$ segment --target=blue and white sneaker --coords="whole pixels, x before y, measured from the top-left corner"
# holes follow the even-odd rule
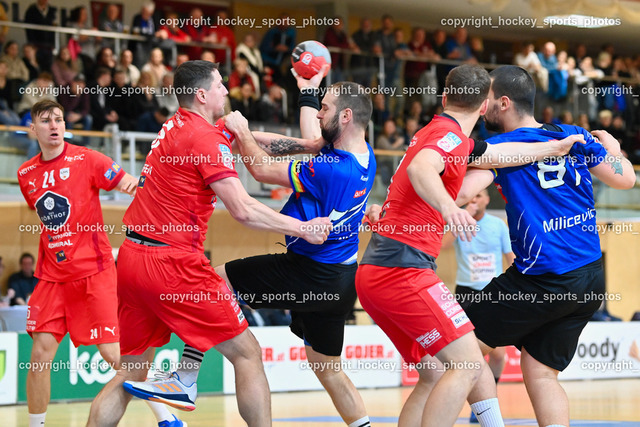
[[[129,393],[144,400],[159,402],[184,411],[191,411],[195,410],[195,402],[197,395],[197,383],[187,386],[181,382],[178,374],[174,372],[170,374],[158,375],[159,379],[149,380],[142,382],[126,381],[123,385],[124,389]]]
[[[187,423],[179,419],[174,415],[172,413],[174,420],[168,421],[163,421],[158,423],[158,427],[187,427]]]
[[[470,415],[469,422],[471,424],[478,424],[479,422],[479,421],[476,415],[472,410]]]

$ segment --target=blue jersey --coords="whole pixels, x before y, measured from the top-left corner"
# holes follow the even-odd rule
[[[358,247],[358,232],[365,212],[366,204],[376,174],[376,161],[371,147],[367,145],[369,151],[367,167],[363,167],[352,153],[336,149],[331,145],[323,147],[319,155],[308,161],[292,161],[289,167],[289,178],[294,191],[280,213],[305,221],[318,217],[328,217],[332,220],[333,228],[326,242],[321,245],[310,244],[301,238],[286,236],[287,248],[295,253],[306,256],[318,262],[334,264],[339,263],[356,263]]]
[[[521,273],[534,275],[546,273],[562,274],[590,263],[601,257],[600,241],[595,226],[596,216],[590,170],[605,159],[606,149],[585,130],[577,126],[561,125],[558,132],[537,128],[522,128],[490,138],[487,142],[493,144],[515,141],[528,142],[537,142],[562,139],[572,134],[584,134],[586,144],[575,143],[568,156],[531,163],[517,167],[503,168],[495,171],[495,182],[506,201],[506,209],[512,247],[516,256],[515,265]]]

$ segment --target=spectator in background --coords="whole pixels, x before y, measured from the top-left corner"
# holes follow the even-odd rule
[[[228,21],[228,14],[226,10],[222,9],[217,12],[215,19],[214,20],[214,25],[209,29],[209,33],[205,39],[206,42],[224,45],[230,49],[230,59],[232,62],[235,58],[236,41],[233,30],[228,26],[222,23]],[[221,64],[227,63],[227,50],[225,49],[217,48],[212,51]]]
[[[92,69],[96,55],[96,43],[101,42],[101,38],[97,40],[91,36],[74,34],[69,41],[69,46],[75,45],[78,50],[79,51],[71,53],[74,60],[78,54],[83,65],[82,70],[85,72]],[[85,6],[79,6],[71,10],[69,27],[77,29],[93,30],[97,30],[97,28],[92,26],[89,21],[89,17],[87,9]]]
[[[37,79],[31,82],[27,85],[18,105],[16,110],[20,115],[21,117],[31,110],[32,107],[38,102],[44,100],[49,100],[56,101],[56,97],[57,91],[54,84],[52,73],[44,72],[39,75]]]
[[[93,71],[92,69],[92,74],[94,74],[98,68],[104,68],[110,71],[112,77],[117,65],[116,59],[111,49],[107,47],[102,47],[99,51],[96,57],[95,65]]]
[[[116,72],[120,71],[124,72],[125,76],[125,83],[129,85],[136,86],[138,81],[140,77],[140,71],[133,63],[133,54],[130,49],[126,49],[121,52],[118,64],[116,66]]]
[[[114,32],[121,34],[124,32],[124,28],[123,23],[120,17],[120,8],[115,4],[108,4],[100,19],[98,28],[102,31]],[[116,43],[120,44],[120,40],[109,38],[102,38],[102,47],[108,47],[114,51]]]
[[[165,25],[160,26],[160,38],[164,40],[172,40],[175,42],[191,42],[191,37],[184,31],[178,27],[178,14],[174,12],[166,13],[165,19]]]
[[[43,70],[49,71],[52,61],[52,50],[54,45],[55,35],[52,31],[47,31],[27,29],[26,32],[27,42],[33,44],[36,49],[37,60]],[[25,13],[24,23],[49,26],[54,26],[55,24],[57,9],[49,5],[49,0],[37,0],[36,3],[31,4],[27,9]]]
[[[38,279],[34,275],[34,265],[35,261],[33,256],[29,253],[23,253],[20,258],[20,271],[13,274],[9,277],[8,284],[9,289],[13,289],[15,293],[14,297],[11,301],[11,305],[26,305],[38,282]]]
[[[176,68],[185,62],[189,61],[189,55],[185,53],[178,53],[178,54],[176,58],[176,64],[175,66]]]
[[[12,80],[17,80],[24,84],[25,84],[31,80],[28,68],[23,60],[19,56],[19,46],[16,41],[10,40],[4,45],[3,54],[0,58],[7,66],[7,79]]]
[[[553,107],[549,106],[548,106],[543,109],[541,123],[548,124],[553,124],[557,125],[561,123],[559,119],[555,117],[555,115]]]
[[[15,291],[11,290],[13,289],[8,289],[7,291],[7,295],[3,297],[1,295],[0,298],[0,308],[5,308],[10,306],[10,302],[13,298],[15,295]],[[0,257],[0,276],[1,278],[4,273],[5,267],[2,257]]]
[[[478,61],[473,56],[471,49],[467,41],[468,34],[466,28],[459,28],[456,29],[454,37],[445,42],[446,54],[446,59],[458,60],[467,63],[473,63]],[[449,70],[455,67],[449,66]]]
[[[79,61],[72,58],[69,48],[65,46],[61,48],[52,65],[51,69],[55,84],[60,87],[65,88],[71,85],[72,81],[80,73],[80,66]]]
[[[424,60],[428,60],[432,61],[440,59],[440,56],[434,52],[426,36],[426,29],[418,27],[412,30],[412,37],[408,44],[408,46],[414,58]],[[406,86],[414,88],[418,86],[419,79],[422,74],[429,69],[430,65],[428,62],[420,61],[414,61],[408,60],[405,65],[405,80]]]
[[[174,75],[172,72],[168,72],[163,76],[161,84],[160,91],[157,97],[157,101],[160,108],[166,108],[171,116],[176,113],[179,107],[179,104],[173,88],[174,80]]]
[[[393,79],[391,82],[393,88],[395,88],[395,96],[391,96],[389,102],[391,112],[393,116],[400,116],[404,108],[405,98],[402,94],[403,89],[405,86],[404,79],[404,67],[406,64],[406,59],[413,57],[413,54],[405,41],[405,36],[404,31],[400,28],[396,28],[394,31],[394,39],[396,47],[394,53],[395,62],[392,72]]]
[[[10,86],[7,77],[7,72],[8,68],[6,63],[0,59],[0,124],[9,125],[20,125],[20,118],[11,108],[8,102],[12,96]]]
[[[356,49],[355,43],[349,37],[344,30],[344,22],[342,17],[337,16],[333,18],[333,25],[329,26],[326,31],[324,36],[323,43],[326,47],[333,47],[348,50]],[[331,69],[332,75],[332,81],[343,81],[344,79],[346,65],[345,61],[346,57],[344,53],[334,52],[330,52],[332,63]]]
[[[355,54],[351,56],[351,72],[353,81],[358,83],[366,87],[370,87],[372,82],[372,78],[376,73],[375,64],[377,63],[372,56],[375,39],[375,34],[372,30],[372,24],[371,20],[367,18],[363,18],[360,22],[360,28],[352,34],[352,39],[355,45],[354,52],[360,54]]]
[[[185,27],[184,30],[190,37],[193,42],[204,42],[210,31],[210,27],[207,25],[203,25],[203,13],[201,9],[196,7],[189,12],[189,16],[192,18]],[[203,49],[201,46],[189,46],[186,51],[186,52],[191,60],[195,60],[200,59]]]
[[[131,99],[133,111],[137,117],[148,111],[154,111],[159,108],[159,106],[157,98],[158,84],[153,73],[145,71],[142,71],[137,87],[138,89]]]
[[[441,29],[438,29],[434,31],[432,38],[432,47],[435,53],[441,57],[439,58],[447,58],[447,44],[446,46],[447,37],[445,31]],[[445,85],[446,76],[448,72],[448,66],[439,63],[436,67],[436,75],[438,87],[438,94],[441,94]]]
[[[216,58],[213,52],[209,50],[204,50],[201,55],[200,59],[206,61],[214,63],[216,62]]]
[[[405,149],[407,148],[414,136],[420,127],[417,119],[410,117],[405,119],[405,124],[403,130],[403,134]]]
[[[146,132],[156,134],[162,129],[162,125],[172,116],[165,107],[157,107],[155,110],[142,113],[136,121],[136,126],[135,130],[138,132]],[[145,155],[148,154],[151,149],[151,141],[144,141],[137,144],[137,146],[140,150],[141,154]]]
[[[6,85],[7,87],[4,98],[10,108],[13,108],[14,104],[18,102],[20,98],[20,88],[24,87],[31,80],[30,77],[29,70],[22,59],[18,56],[19,52],[19,47],[17,42],[13,41],[8,41],[4,48],[2,57],[0,57],[0,61],[4,62],[7,68],[6,79]]]
[[[396,64],[395,49],[396,51],[396,39],[394,33],[394,21],[391,15],[386,14],[382,16],[382,28],[375,33],[375,39],[373,47],[373,54],[384,56],[384,67],[385,77],[382,85],[390,88],[395,78]]]
[[[258,97],[250,83],[244,83],[236,95],[230,95],[230,103],[232,111],[238,111],[251,122],[259,120],[257,112],[258,105],[257,102]]]
[[[375,93],[372,98],[372,103],[373,107],[371,120],[372,119],[374,126],[374,135],[378,135],[382,130],[384,123],[390,116],[390,112],[387,106],[385,96],[381,93]]]
[[[91,107],[90,102],[90,95],[85,91],[86,83],[84,76],[80,74],[76,74],[70,83],[69,92],[63,91],[58,95],[58,102],[64,107],[64,118],[67,129],[75,129],[79,128],[83,130],[92,130],[93,120],[90,111]],[[83,141],[88,143],[88,140]]]
[[[542,67],[546,69],[550,73],[556,70],[558,65],[556,54],[556,45],[552,42],[546,42],[543,46],[542,51],[538,53],[538,58],[540,62]]]
[[[160,85],[164,76],[169,70],[167,66],[164,63],[164,58],[163,51],[159,48],[154,48],[151,52],[149,61],[142,67],[141,72],[148,72],[153,74],[155,82]]]
[[[473,36],[469,38],[469,45],[471,52],[471,54],[476,61],[483,63],[495,63],[495,54],[493,57],[486,52],[484,48],[484,44],[482,38],[478,36]]]
[[[102,131],[106,125],[110,124],[117,123],[119,117],[117,113],[111,105],[111,99],[108,95],[108,89],[112,82],[112,74],[110,70],[106,68],[101,67],[96,70],[95,81],[91,84],[90,97],[90,112],[93,119],[93,126],[94,130]]]
[[[271,75],[274,83],[280,85],[283,81],[283,64],[287,64],[287,61],[296,45],[296,31],[294,27],[289,25],[290,19],[286,12],[279,16],[280,25],[269,29],[264,35],[259,47],[265,67],[265,72]]]
[[[570,74],[572,70],[568,62],[568,57],[567,52],[563,50],[558,53],[556,57],[557,63],[557,68],[549,72],[549,84],[548,95],[551,100],[556,101],[562,101],[567,97],[568,91],[568,83]]]
[[[282,88],[276,84],[273,84],[263,96],[260,100],[257,113],[259,121],[277,124],[284,123],[284,118],[282,100]]]
[[[35,80],[41,72],[40,66],[37,60],[36,49],[34,45],[30,43],[26,43],[23,47],[23,56],[22,60],[29,71],[29,75],[28,82]]]
[[[155,15],[155,3],[149,0],[144,2],[141,8],[140,13],[135,15],[131,27],[131,34],[136,35],[146,36],[147,42],[129,41],[129,48],[134,54],[134,62],[137,67],[141,67],[147,60],[149,53],[154,46],[156,38],[160,36],[160,28],[158,24],[158,20]]]
[[[247,61],[249,68],[258,79],[257,83],[254,80],[254,87],[256,90],[258,95],[266,89],[268,85],[266,81],[263,80],[264,76],[264,66],[260,52],[256,45],[256,37],[254,33],[250,33],[245,35],[243,42],[238,45],[236,49],[236,56]]]
[[[375,148],[380,150],[405,151],[405,141],[398,131],[396,124],[393,118],[388,118],[384,123],[381,133],[376,137],[375,144]],[[384,184],[388,185],[393,174],[396,168],[397,160],[391,156],[379,156],[377,162],[378,168],[378,172]]]
[[[514,56],[514,64],[526,70],[533,77],[537,87],[541,89],[544,94],[548,91],[548,75],[549,73],[547,69],[543,67],[538,56],[534,50],[534,44],[530,42],[527,42],[523,44],[521,51]]]
[[[409,105],[409,109],[405,115],[405,119],[413,118],[418,122],[418,126],[421,127],[425,126],[430,121],[430,117],[426,114],[425,115],[424,109],[422,103],[418,100],[413,100]]]
[[[113,74],[112,83],[112,87],[114,90],[114,96],[109,99],[109,103],[111,107],[118,115],[118,125],[121,130],[135,130],[137,117],[142,113],[135,110],[132,100],[132,96],[133,92],[131,84],[127,83],[125,71],[120,69]]]
[[[584,58],[588,56],[587,51],[586,45],[581,43],[576,46],[574,55],[573,56],[575,59],[577,66],[581,63]]]
[[[572,112],[568,110],[565,110],[561,112],[559,119],[561,124],[570,125],[574,125],[574,120]]]
[[[256,84],[258,79],[257,76],[251,75],[248,63],[244,58],[235,58],[233,71],[229,77],[228,84],[229,95],[237,97],[241,86],[246,83],[251,84],[253,93],[258,93],[259,85]]]
[[[588,115],[585,113],[580,113],[577,120],[576,125],[581,127],[588,131],[592,130],[591,129],[591,126]]]

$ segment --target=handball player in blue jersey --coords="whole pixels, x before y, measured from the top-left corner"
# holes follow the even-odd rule
[[[491,281],[481,292],[484,296],[464,309],[473,323],[484,354],[496,347],[514,345],[522,349],[521,364],[524,379],[539,425],[545,427],[569,426],[569,406],[566,394],[557,380],[557,374],[568,366],[576,350],[579,335],[604,298],[605,286],[599,238],[595,225],[596,219],[591,175],[613,188],[628,189],[634,186],[637,177],[630,162],[622,156],[618,141],[605,131],[594,131],[595,139],[588,131],[576,126],[538,123],[533,116],[535,86],[531,77],[524,69],[514,66],[502,66],[489,73],[492,81],[485,121],[488,129],[505,132],[488,140],[488,144],[500,144],[507,141],[535,142],[560,140],[572,134],[584,135],[586,143],[574,145],[567,156],[492,171],[469,170],[457,199],[460,206],[493,181],[504,196],[515,263],[504,273]]]
[[[340,82],[329,87],[320,104],[318,97],[323,69],[313,79],[307,80],[299,77],[302,139],[249,131],[247,120],[237,111],[225,117],[225,127],[234,133],[245,164],[257,181],[293,188],[293,193],[280,213],[299,219],[316,217],[321,213],[332,220],[332,230],[324,244],[314,246],[297,237],[286,236],[287,252],[240,259],[216,268],[216,272],[226,279],[241,301],[253,308],[291,309],[291,331],[304,340],[308,360],[314,372],[331,397],[340,415],[346,424],[353,427],[369,427],[369,421],[363,401],[356,388],[340,367],[345,321],[356,301],[355,278],[357,268],[358,234],[376,171],[376,163],[372,148],[364,139],[372,111],[371,99],[362,86],[351,82]],[[181,394],[192,402],[196,399],[196,380],[202,353],[187,346],[181,361],[181,368],[167,381],[180,390],[176,393],[163,394],[150,382],[130,382],[127,386],[138,396],[171,404],[177,400],[171,394]],[[304,152],[318,154],[308,160],[285,161],[270,159],[270,155],[294,154]]]

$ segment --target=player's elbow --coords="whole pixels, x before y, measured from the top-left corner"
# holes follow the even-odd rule
[[[619,185],[612,187],[617,189],[626,190],[634,188],[637,178],[635,171],[633,174],[629,174],[619,180],[618,184]]]

